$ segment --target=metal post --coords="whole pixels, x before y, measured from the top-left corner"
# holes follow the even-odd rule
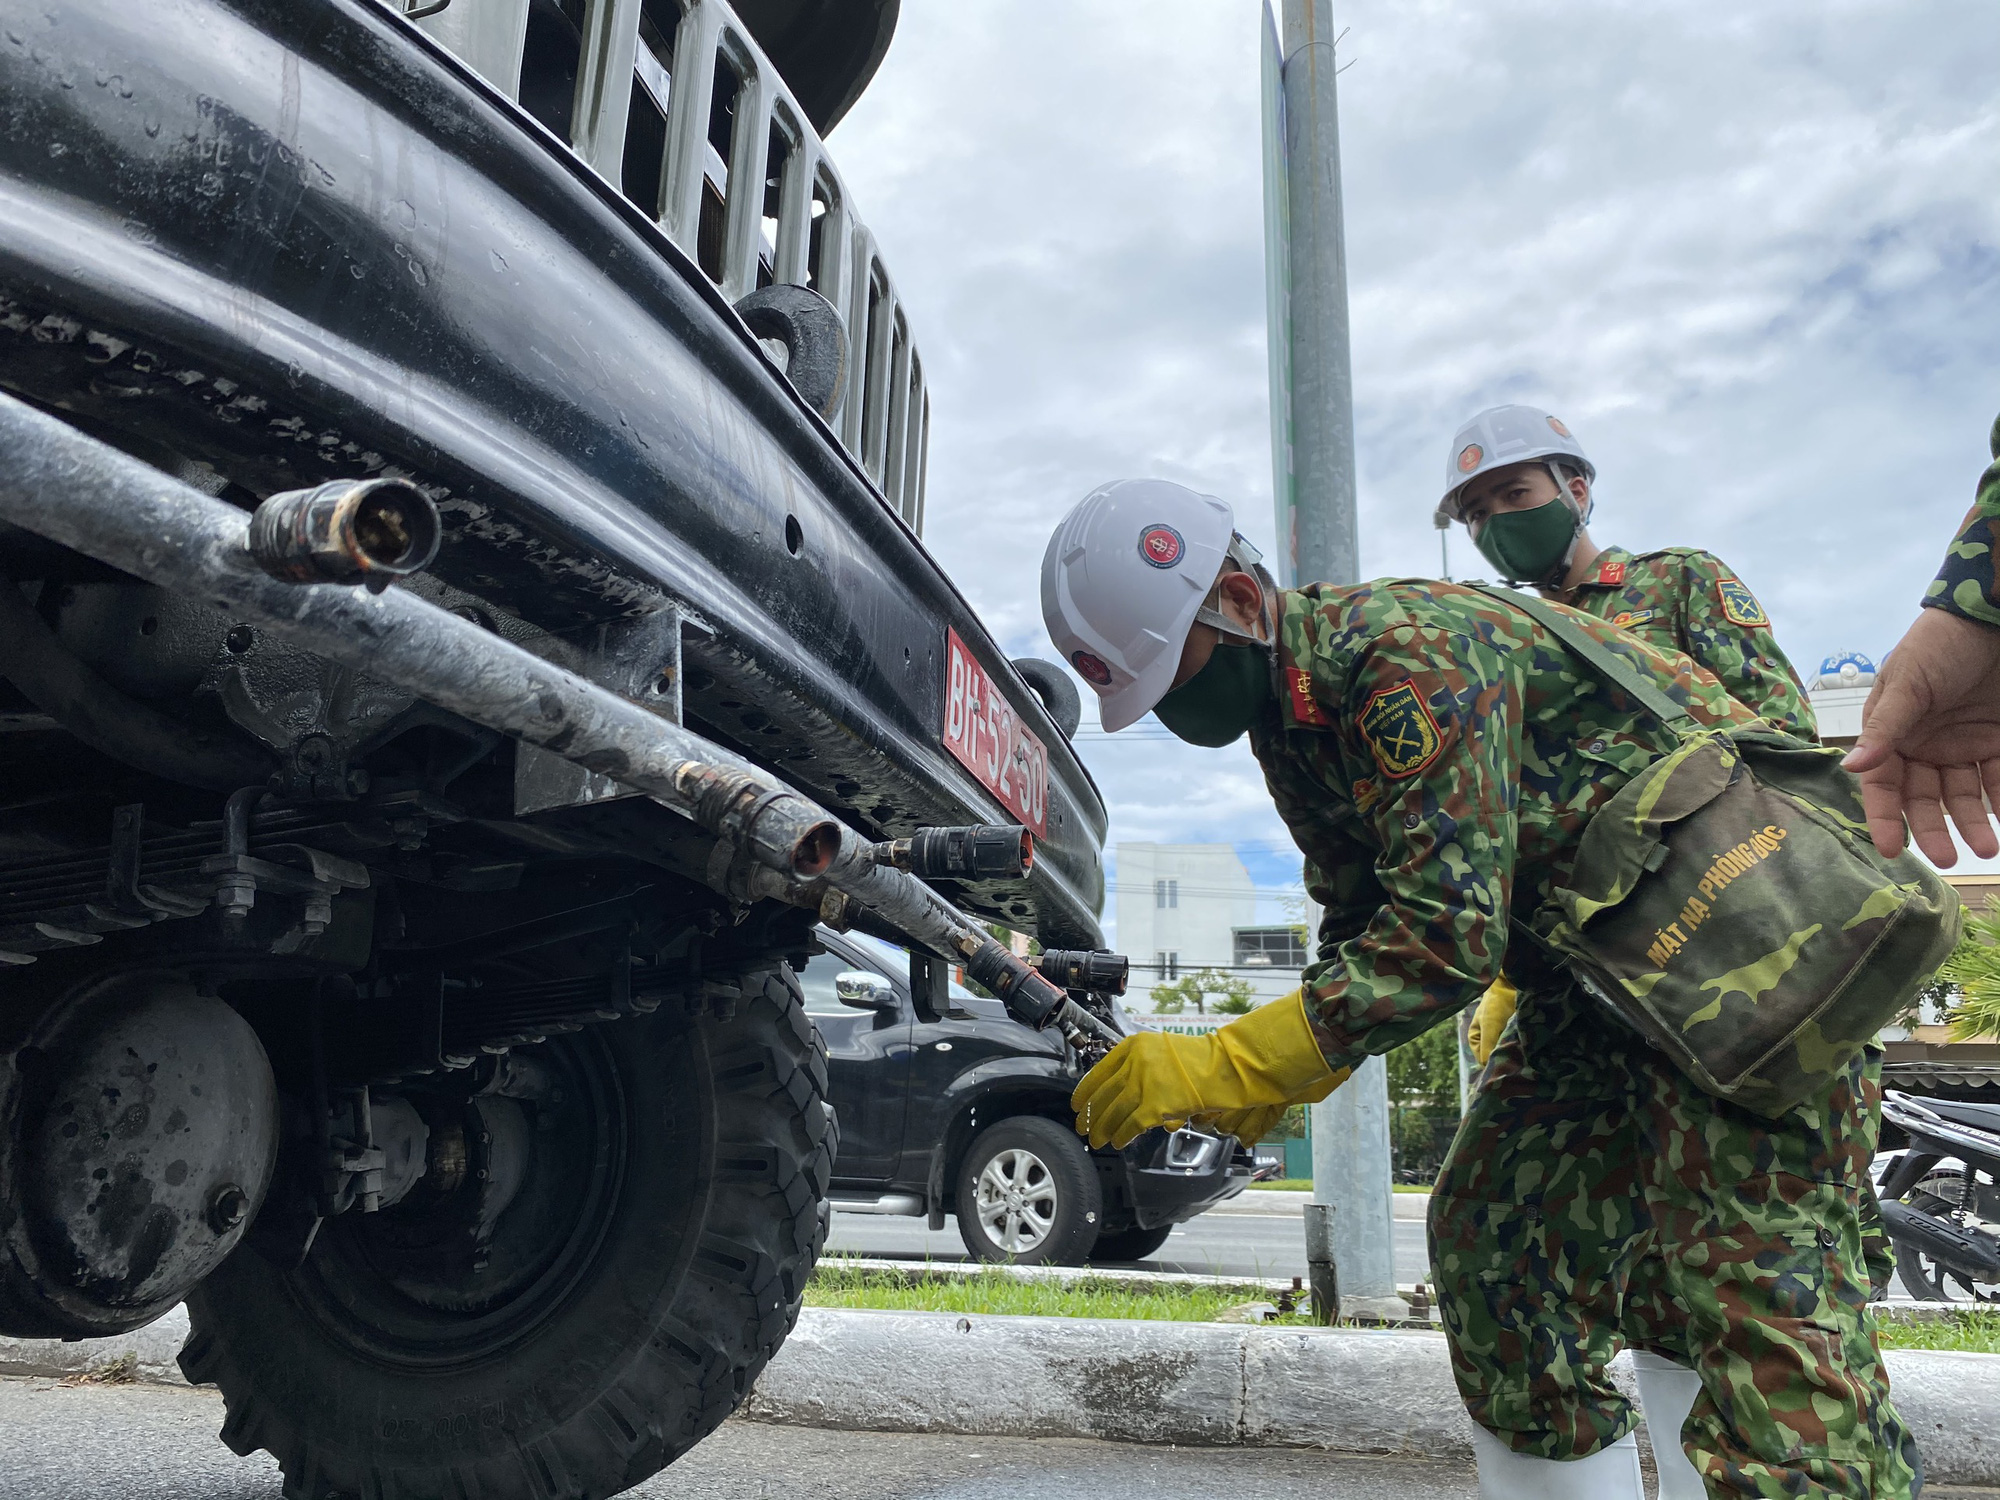
[[[1265,16],[1266,207],[1277,550],[1282,583],[1355,583],[1359,573],[1350,356],[1331,0],[1282,0],[1282,23]],[[1408,1309],[1396,1295],[1386,1065],[1375,1057],[1312,1113],[1316,1202],[1332,1209],[1323,1219],[1338,1270],[1342,1317],[1403,1318]]]
[[[1333,1208],[1325,1203],[1313,1202],[1304,1205],[1304,1226],[1309,1280],[1311,1313],[1315,1322],[1323,1326],[1332,1325],[1338,1316],[1340,1305],[1338,1270],[1334,1257]]]
[[[1282,0],[1282,29],[1274,29],[1266,11],[1266,216],[1271,293],[1274,458],[1278,471],[1277,549],[1283,583],[1357,581],[1359,574],[1348,317],[1331,0]]]
[[[1313,1202],[1332,1208],[1330,1229],[1334,1259],[1339,1269],[1340,1317],[1397,1320],[1407,1317],[1409,1309],[1397,1293],[1395,1276],[1386,1062],[1379,1056],[1368,1059],[1343,1086],[1310,1110],[1314,1157]]]

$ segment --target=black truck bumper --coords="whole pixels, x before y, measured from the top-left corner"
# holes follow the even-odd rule
[[[1184,1222],[1245,1190],[1251,1179],[1252,1158],[1233,1138],[1206,1136],[1191,1131],[1163,1132],[1150,1131],[1119,1153],[1100,1152],[1100,1161],[1116,1162],[1105,1174],[1107,1225],[1125,1219],[1140,1229]]]

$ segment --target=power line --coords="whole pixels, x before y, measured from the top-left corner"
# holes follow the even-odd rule
[[[1221,900],[1240,897],[1253,898],[1259,895],[1286,896],[1304,894],[1304,885],[1279,887],[1261,886],[1222,888],[1199,888],[1183,885],[1179,889],[1180,895],[1209,900]],[[1107,891],[1118,894],[1157,895],[1152,884],[1111,884],[1106,886]]]
[[[1136,849],[1179,848],[1191,848],[1203,849],[1224,848],[1232,850],[1249,849],[1277,851],[1303,858],[1295,843],[1290,838],[1280,839],[1215,840],[1192,843],[1151,840],[1123,840],[1112,848],[1131,847]]]
[[[1197,963],[1182,960],[1173,966],[1175,978],[1186,978],[1202,971],[1216,972],[1228,975],[1238,974],[1296,979],[1303,969],[1299,967],[1272,965],[1267,966],[1227,964]],[[1134,975],[1159,972],[1162,966],[1151,962],[1142,963],[1134,958],[1130,967]],[[1163,978],[1160,982],[1171,983],[1175,980]]]

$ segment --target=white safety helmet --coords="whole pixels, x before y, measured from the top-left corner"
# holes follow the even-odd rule
[[[1191,625],[1201,616],[1233,634],[1237,629],[1203,604],[1228,558],[1247,570],[1258,567],[1258,553],[1233,532],[1233,511],[1225,501],[1161,479],[1137,479],[1108,483],[1089,493],[1057,527],[1044,558],[1041,585],[1043,615],[1051,639],[1064,658],[1099,694],[1102,728],[1115,732],[1141,719],[1170,690]]]
[[[1580,470],[1587,483],[1594,483],[1595,469],[1566,425],[1558,417],[1536,408],[1519,405],[1502,405],[1482,410],[1459,427],[1447,456],[1446,487],[1434,516],[1440,530],[1460,518],[1460,496],[1467,483],[1495,469],[1537,459],[1559,459]]]

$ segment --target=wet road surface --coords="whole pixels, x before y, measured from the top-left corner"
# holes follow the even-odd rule
[[[1171,1449],[1069,1440],[969,1438],[783,1428],[733,1421],[672,1468],[628,1493],[636,1500],[1351,1500],[1473,1500],[1478,1491],[1469,1466],[1265,1449]],[[238,1460],[216,1439],[223,1406],[215,1392],[160,1386],[61,1386],[43,1380],[0,1379],[0,1485],[8,1500],[282,1500],[278,1470],[264,1454]]]

